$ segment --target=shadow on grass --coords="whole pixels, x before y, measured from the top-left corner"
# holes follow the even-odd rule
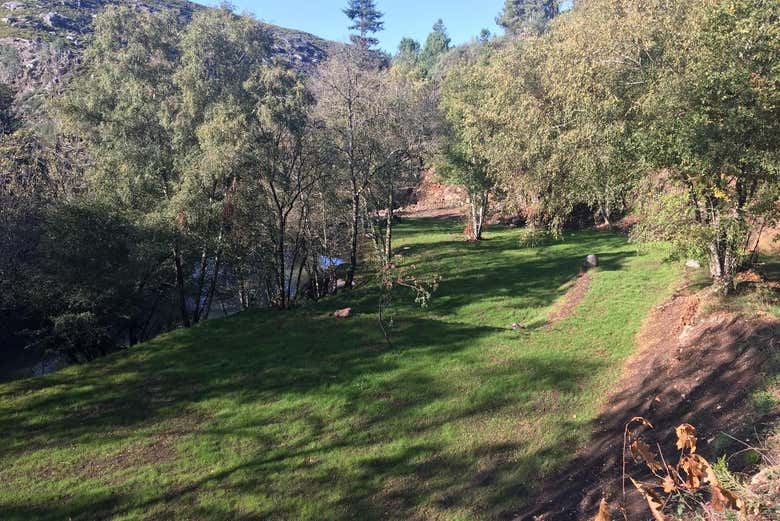
[[[156,519],[255,519],[259,516],[245,514],[230,501],[212,505],[202,499],[217,494],[232,498],[260,495],[270,498],[283,497],[294,501],[278,501],[264,510],[262,517],[273,519],[366,519],[426,517],[427,508],[454,514],[478,511],[490,518],[499,518],[531,495],[540,466],[565,457],[576,448],[575,428],[563,421],[554,446],[529,451],[526,443],[497,441],[455,450],[430,435],[455,422],[500,408],[524,406],[524,395],[511,392],[519,386],[509,381],[472,401],[435,416],[420,414],[429,402],[451,399],[458,392],[430,377],[402,373],[386,382],[388,388],[403,390],[400,394],[384,397],[390,406],[376,414],[359,415],[351,430],[335,433],[330,426],[356,417],[349,406],[337,419],[308,408],[276,412],[283,417],[290,413],[309,426],[305,435],[293,443],[261,434],[271,418],[255,418],[223,428],[213,422],[197,427],[197,437],[214,440],[237,436],[254,449],[243,455],[242,462],[172,486],[161,492],[133,495],[124,490],[110,489],[100,493],[70,492],[67,505],[0,504],[3,519],[11,521],[31,519],[89,519],[108,517],[152,517]],[[498,369],[493,377],[500,378],[520,373],[528,375],[519,387],[525,393],[576,391],[600,364],[582,360],[553,364],[545,360],[530,358]],[[293,505],[315,500],[320,507],[319,516],[303,516]],[[345,452],[362,455],[347,467],[332,460]],[[279,475],[298,476],[291,482],[278,482]],[[411,415],[413,421],[403,421]]]
[[[576,427],[562,418],[550,423],[549,441],[524,439],[511,429],[490,435],[490,421],[496,416],[516,418],[519,424],[538,413],[545,396],[577,396],[607,362],[585,356],[517,352],[499,365],[465,364],[485,338],[506,334],[508,323],[468,311],[473,304],[543,310],[561,296],[588,253],[600,254],[602,270],[621,270],[632,251],[621,237],[586,233],[543,248],[519,249],[515,235],[500,232],[476,245],[457,240],[452,222],[406,221],[402,235],[410,261],[425,263],[420,269],[439,273],[445,278],[428,312],[420,312],[403,303],[392,349],[386,348],[373,316],[376,297],[368,288],[328,300],[316,308],[285,312],[252,312],[166,335],[137,349],[39,379],[22,381],[0,387],[0,432],[10,433],[0,448],[0,462],[37,458],[37,462],[27,463],[24,473],[49,472],[49,480],[63,480],[80,467],[77,461],[51,462],[46,453],[77,447],[79,462],[143,439],[175,437],[179,451],[176,461],[145,464],[158,471],[169,466],[174,471],[156,483],[119,486],[109,481],[99,493],[75,484],[64,503],[42,493],[40,501],[0,502],[0,519],[87,519],[117,517],[168,519],[358,519],[432,517],[443,512],[459,517],[499,518],[528,499],[538,474],[553,462],[564,461],[577,445]],[[328,310],[347,304],[355,307],[358,315],[346,321],[327,317]],[[82,480],[105,481],[102,475],[84,475]],[[252,505],[243,508],[236,498],[245,498]],[[462,447],[457,440],[472,440]]]

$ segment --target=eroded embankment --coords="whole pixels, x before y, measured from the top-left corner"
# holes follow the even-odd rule
[[[780,322],[765,316],[745,316],[723,312],[699,316],[700,300],[698,295],[682,293],[652,311],[637,338],[637,353],[627,362],[625,371],[596,421],[591,441],[578,452],[574,460],[545,484],[532,507],[516,515],[514,519],[561,520],[592,519],[604,494],[616,503],[622,501],[622,444],[625,424],[634,416],[644,416],[656,426],[655,431],[646,433],[645,438],[653,446],[658,442],[670,455],[676,452],[669,446],[675,426],[687,422],[697,427],[701,442],[700,452],[709,457],[708,446],[720,432],[739,432],[752,411],[749,394],[765,379],[762,368],[774,341],[780,337]],[[626,498],[628,519],[647,518],[646,504],[638,494],[629,494]]]

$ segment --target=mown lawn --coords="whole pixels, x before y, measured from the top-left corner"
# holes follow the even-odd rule
[[[634,345],[634,336],[649,309],[668,295],[680,270],[662,262],[665,253],[655,248],[640,254],[620,235],[573,233],[565,241],[537,248],[520,248],[517,230],[495,229],[479,245],[462,242],[457,224],[442,220],[406,221],[399,229],[399,245],[407,263],[442,276],[442,282],[428,310],[419,310],[403,294],[396,298],[394,347],[386,347],[376,323],[376,297],[367,289],[294,312],[252,312],[165,335],[149,343],[88,366],[69,368],[48,377],[0,385],[0,516],[1,520],[184,519],[495,519],[529,501],[539,480],[565,461],[588,436],[589,422]],[[598,253],[602,261],[586,296],[573,315],[548,329],[544,321],[589,253]],[[330,318],[327,312],[352,304],[357,315],[348,319]],[[526,324],[526,330],[513,331],[513,322]]]

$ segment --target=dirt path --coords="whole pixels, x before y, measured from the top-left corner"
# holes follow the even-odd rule
[[[592,278],[588,273],[583,273],[577,278],[568,290],[560,303],[553,309],[548,318],[547,327],[549,328],[559,322],[564,320],[573,314],[577,307],[586,295],[589,289]]]
[[[396,213],[401,217],[414,218],[430,218],[451,219],[463,217],[463,210],[459,207],[446,207],[424,208],[419,208],[414,206],[412,207],[405,208]]]
[[[750,409],[749,394],[763,378],[761,365],[767,360],[767,351],[780,337],[780,323],[765,317],[746,318],[726,313],[716,313],[698,321],[699,299],[696,295],[679,294],[663,305],[654,309],[637,338],[639,350],[628,362],[614,393],[595,422],[591,440],[576,456],[573,462],[559,472],[542,490],[535,505],[509,518],[520,520],[560,520],[593,519],[604,494],[613,501],[621,501],[622,440],[625,423],[635,416],[643,416],[655,424],[657,430],[644,435],[653,447],[656,441],[670,454],[675,452],[668,446],[674,427],[686,421],[698,427],[702,454],[708,455],[708,446],[720,431],[738,432]],[[628,519],[646,519],[649,513],[638,494],[628,494],[627,499]]]

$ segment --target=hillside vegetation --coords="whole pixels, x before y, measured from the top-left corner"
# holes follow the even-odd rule
[[[398,228],[403,264],[418,264],[444,277],[427,310],[413,306],[408,295],[398,294],[392,348],[388,348],[376,324],[376,296],[367,289],[295,311],[255,311],[177,331],[84,367],[72,367],[47,377],[0,386],[0,430],[7,434],[0,452],[0,511],[4,520],[109,518],[116,519],[493,519],[527,504],[545,476],[569,459],[590,433],[590,423],[634,346],[634,336],[650,308],[664,298],[678,279],[678,268],[662,262],[664,251],[652,248],[640,253],[618,235],[582,232],[542,247],[519,248],[519,230],[495,229],[480,243],[462,242],[456,222],[417,219]],[[579,271],[585,253],[598,252],[603,265],[591,273],[590,289],[571,315],[550,326],[546,324]],[[354,306],[353,318],[331,318],[330,312],[346,304]],[[512,330],[517,321],[526,328]]]
[[[497,21],[504,30],[455,45],[441,18],[423,41],[404,37],[393,56],[379,49],[385,7],[375,0],[345,0],[340,9],[351,43],[337,44],[267,25],[227,4],[211,8],[177,0],[0,0],[0,380],[61,372],[0,385],[0,521],[30,519],[528,519],[549,521],[635,519],[773,520],[779,516],[780,479],[756,485],[741,472],[768,475],[777,464],[765,439],[780,417],[777,229],[780,215],[780,7],[778,0],[506,0]],[[658,462],[661,454],[676,454],[678,463]]]

